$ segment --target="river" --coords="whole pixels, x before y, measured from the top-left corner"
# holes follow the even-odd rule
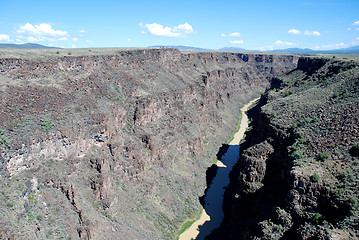
[[[180,235],[180,240],[189,240],[193,239],[202,240],[211,233],[214,229],[218,228],[224,219],[224,215],[222,209],[224,192],[229,183],[229,175],[233,167],[239,159],[239,144],[243,137],[248,125],[248,117],[245,113],[251,105],[260,98],[256,98],[245,105],[241,110],[242,118],[239,129],[235,134],[232,140],[229,144],[229,147],[226,153],[221,157],[221,161],[217,161],[218,170],[216,175],[213,179],[211,184],[207,191],[204,201],[205,205],[203,210],[199,219],[192,224],[187,230]]]

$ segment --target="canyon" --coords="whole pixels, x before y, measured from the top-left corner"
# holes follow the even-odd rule
[[[355,144],[358,140],[357,120],[358,116],[358,63],[354,61],[270,54],[223,52],[181,52],[176,49],[143,49],[3,50],[0,54],[0,174],[1,190],[0,239],[174,239],[178,237],[178,229],[188,219],[196,218],[203,210],[199,199],[208,184],[206,174],[220,147],[236,129],[241,107],[250,100],[263,94],[258,107],[250,111],[253,126],[241,148],[241,158],[231,174],[231,181],[224,198],[224,223],[209,238],[216,239],[225,234],[235,239],[240,236],[247,240],[251,236],[273,239],[289,236],[301,237],[323,235],[326,230],[330,234],[354,236],[357,208],[357,172],[357,159]],[[337,200],[331,186],[340,174],[350,188],[338,186],[334,188],[341,193]],[[315,153],[331,153],[322,167]],[[340,219],[334,220],[332,214],[324,214],[342,208]],[[313,133],[318,125],[326,123],[323,135]],[[320,180],[313,181],[313,169],[320,167]],[[279,225],[275,217],[284,215],[281,231],[274,231]],[[302,228],[307,229],[307,235],[299,236],[295,231]],[[312,219],[310,227],[304,224],[306,218]],[[341,128],[337,125],[345,120],[348,124]],[[266,196],[270,196],[268,203],[262,204]],[[330,148],[336,139],[341,143]],[[322,179],[330,174],[331,181]],[[284,186],[274,191],[273,186]],[[308,211],[298,209],[304,205]],[[302,154],[294,158],[294,152]]]

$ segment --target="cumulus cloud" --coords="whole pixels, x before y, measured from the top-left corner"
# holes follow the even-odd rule
[[[84,36],[86,32],[87,31],[83,29],[79,31],[79,35],[80,37],[84,37]]]
[[[316,31],[312,31],[306,30],[303,32],[299,30],[295,29],[292,29],[288,31],[289,34],[298,35],[302,35],[302,34],[306,35],[315,36],[319,36],[321,35],[320,32]]]
[[[356,21],[352,24],[355,25],[357,25],[355,26],[359,25],[359,21]]]
[[[74,38],[76,37],[72,38],[73,41],[78,41],[78,38]]]
[[[234,32],[227,35],[230,35],[228,36],[235,37],[240,37],[240,33],[236,32]]]
[[[311,31],[305,30],[304,33],[304,35],[319,36],[321,35],[320,32],[316,31]]]
[[[293,43],[284,41],[278,40],[274,43],[277,45],[286,46],[292,46],[296,44]]]
[[[230,40],[229,42],[233,44],[242,44],[245,42],[242,40],[236,40],[234,41]]]
[[[296,35],[301,34],[301,31],[300,31],[296,29],[292,29],[287,32],[290,34]]]
[[[224,37],[230,36],[231,37],[240,37],[240,33],[236,32],[231,33],[227,34],[222,33],[221,36]]]
[[[12,41],[8,35],[6,34],[0,34],[0,41],[4,41],[8,42]]]
[[[155,23],[149,24],[145,24],[144,26],[141,22],[139,25],[147,29],[150,34],[155,36],[170,37],[180,37],[184,38],[189,36],[187,35],[190,34],[194,33],[193,27],[189,24],[187,22],[174,27],[166,27],[160,24]],[[143,32],[141,33],[147,33],[145,32],[141,31]]]
[[[58,30],[54,30],[52,26],[51,25],[46,23],[42,23],[38,25],[33,25],[29,23],[27,23],[24,25],[19,27],[19,29],[15,32],[17,33],[19,38],[25,38],[29,41],[33,42],[40,41],[56,41],[58,40],[62,41],[66,40],[68,35],[67,31]]]

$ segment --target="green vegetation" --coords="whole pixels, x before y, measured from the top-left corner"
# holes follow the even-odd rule
[[[331,97],[336,98],[340,95],[339,94],[338,92],[334,92],[333,96]]]
[[[320,221],[322,217],[322,214],[318,213],[316,213],[314,214],[312,219],[314,223],[318,224]]]
[[[7,135],[6,134],[5,130],[1,129],[0,130],[0,146],[2,146],[4,148],[9,148],[10,146],[9,140]]]
[[[31,221],[35,219],[35,217],[31,211],[29,211],[28,214],[28,220]]]
[[[295,159],[299,159],[303,157],[303,153],[301,151],[297,150],[295,151],[291,154],[291,158],[292,157]]]
[[[342,181],[349,181],[353,180],[353,174],[351,173],[346,172],[342,172],[342,174],[341,172],[337,178]]]
[[[348,201],[348,205],[349,205],[351,209],[355,209],[359,207],[359,199],[357,197],[353,197]]]
[[[316,174],[314,174],[310,177],[313,182],[318,182],[320,179],[319,175],[315,173]]]
[[[322,153],[319,153],[316,158],[317,158],[317,160],[322,162],[326,161],[329,157],[329,154],[326,152]]]
[[[242,115],[240,115],[240,119],[238,120],[236,130],[232,133],[231,137],[227,142],[228,145],[234,138],[234,136],[239,130],[242,118]]]
[[[41,119],[41,123],[40,124],[44,132],[45,130],[46,132],[52,129],[54,125],[55,124],[51,121],[52,120],[46,117],[45,117]]]
[[[201,214],[199,214],[196,218],[189,220],[185,221],[180,227],[177,233],[177,235],[176,240],[180,238],[178,237],[183,233],[189,228],[190,228],[192,224],[198,220],[201,216]]]

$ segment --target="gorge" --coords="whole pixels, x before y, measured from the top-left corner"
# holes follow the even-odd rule
[[[219,239],[224,233],[235,240],[240,234],[245,240],[255,236],[270,239],[296,235],[297,229],[305,228],[308,236],[325,235],[321,229],[337,229],[334,234],[355,234],[357,192],[354,187],[357,182],[355,144],[358,140],[357,122],[358,118],[358,63],[354,61],[269,54],[248,54],[225,52],[181,52],[175,49],[114,49],[34,50],[3,50],[0,54],[0,141],[0,168],[1,196],[0,238],[19,239],[176,239],[179,227],[187,220],[197,217],[203,209],[199,200],[207,184],[205,175],[220,147],[235,129],[242,105],[265,92],[258,104],[263,108],[251,111],[254,125],[241,150],[243,156],[231,174],[231,182],[225,194],[224,224],[208,238]],[[313,182],[313,171],[306,169],[320,163],[315,153],[330,153],[319,175],[321,179]],[[340,174],[350,188],[336,187],[342,198],[336,199],[329,185]],[[328,129],[323,129],[326,135],[314,135],[316,126],[324,122]],[[344,115],[349,127],[340,128],[336,125],[344,120],[336,117]],[[330,148],[336,142],[330,139],[340,132],[341,143]],[[332,215],[323,213],[328,210],[342,215],[335,221]],[[306,217],[312,219],[313,228],[304,224]],[[254,216],[244,224],[242,214]],[[282,216],[281,231],[277,230],[280,224],[274,217]],[[330,181],[323,181],[325,172],[330,172]],[[272,186],[284,185],[275,192]],[[270,196],[268,203],[263,203],[266,196]],[[295,165],[295,171],[297,175],[290,173]],[[332,225],[323,225],[324,219]],[[343,212],[334,210],[343,207]]]

